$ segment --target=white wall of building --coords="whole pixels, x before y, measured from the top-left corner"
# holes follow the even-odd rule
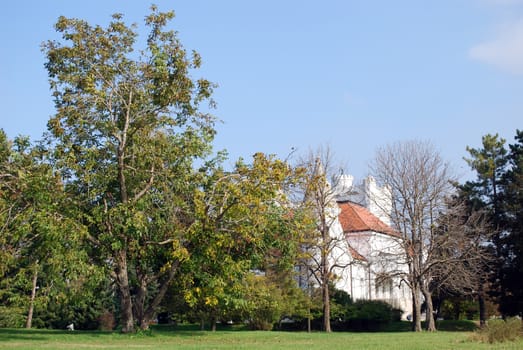
[[[331,226],[331,236],[346,241],[345,245],[340,244],[333,250],[330,263],[345,266],[334,271],[337,278],[335,283],[336,287],[349,293],[354,300],[383,300],[403,311],[403,319],[412,314],[411,294],[409,288],[401,279],[408,271],[405,254],[401,239],[388,235],[371,231],[354,233],[345,235],[336,215],[335,220]],[[369,176],[360,185],[354,185],[354,178],[350,175],[338,175],[333,180],[333,187],[337,193],[336,200],[348,200],[365,207],[384,223],[390,226],[391,200],[391,192],[388,186],[379,186],[373,178]],[[360,254],[365,257],[366,261],[355,259],[350,255],[349,245]],[[377,278],[380,276],[389,276],[390,279]],[[385,282],[380,284],[377,280]]]

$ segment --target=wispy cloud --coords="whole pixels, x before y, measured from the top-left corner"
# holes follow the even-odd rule
[[[523,74],[523,17],[517,21],[505,24],[492,39],[479,44],[473,47],[469,51],[469,56],[473,59],[489,64],[493,65],[503,70],[516,74]]]

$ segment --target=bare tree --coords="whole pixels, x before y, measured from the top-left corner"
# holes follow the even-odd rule
[[[432,251],[427,268],[431,270],[431,278],[429,286],[431,290],[442,290],[449,294],[457,293],[461,295],[477,296],[480,303],[480,322],[483,326],[485,322],[485,307],[481,304],[484,300],[484,292],[483,287],[486,267],[494,261],[494,256],[490,242],[495,232],[491,228],[484,211],[470,210],[462,198],[454,197],[447,202],[446,212],[439,216],[436,227],[434,239],[436,243],[434,251]]]
[[[421,298],[423,294],[427,307],[427,330],[435,330],[431,293],[429,285],[434,268],[439,264],[434,258],[438,242],[435,238],[435,230],[437,218],[445,209],[445,202],[452,189],[449,166],[430,143],[418,141],[407,141],[394,143],[378,149],[374,160],[371,166],[371,170],[378,181],[389,186],[392,194],[392,208],[391,221],[396,230],[401,233],[403,240],[403,257],[408,264],[408,272],[404,274],[404,280],[412,290],[413,316],[413,331],[421,331]]]
[[[333,166],[333,155],[328,147],[320,147],[316,152],[311,151],[305,159],[301,159],[299,163],[306,173],[301,192],[301,207],[309,212],[314,219],[314,223],[309,231],[304,233],[303,242],[303,255],[302,264],[307,271],[307,281],[316,284],[321,289],[323,313],[323,330],[331,333],[330,314],[330,285],[339,273],[350,264],[348,244],[343,233],[335,234],[332,226],[336,224],[339,211],[336,201],[336,191],[337,183],[329,182],[329,178],[338,171]],[[331,181],[337,181],[333,175]]]

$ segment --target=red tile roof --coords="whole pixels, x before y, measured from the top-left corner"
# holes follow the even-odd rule
[[[351,202],[338,202],[338,205],[341,211],[338,217],[344,233],[351,233],[368,231],[372,231],[396,237],[401,237],[399,233],[384,223],[367,209],[361,206]]]

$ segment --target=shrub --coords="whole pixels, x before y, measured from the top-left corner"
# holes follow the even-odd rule
[[[497,342],[513,341],[523,337],[523,325],[521,319],[517,318],[510,318],[506,320],[498,319],[489,320],[486,326],[475,333],[475,339],[482,342],[494,343]]]
[[[361,300],[356,302],[349,307],[348,328],[353,330],[368,331],[378,331],[385,325],[392,321],[396,321],[401,315],[401,311],[394,308],[389,304],[383,301],[371,300]]]
[[[470,299],[460,298],[456,297],[446,299],[441,303],[439,316],[447,320],[473,320],[479,318],[479,307],[477,301]]]
[[[353,303],[352,299],[348,293],[342,290],[336,289],[333,290],[331,294],[331,305],[330,303],[331,311],[331,319],[339,322],[348,318],[351,306]],[[322,311],[321,307],[319,310],[320,316],[321,316]]]
[[[16,328],[23,327],[25,323],[26,318],[25,314],[27,311],[19,307],[12,307],[0,306],[0,328]]]
[[[253,330],[272,330],[274,324],[280,319],[284,305],[284,299],[279,289],[264,276],[257,276],[253,274],[247,276],[245,280],[245,293],[244,316],[248,323],[249,328]]]

